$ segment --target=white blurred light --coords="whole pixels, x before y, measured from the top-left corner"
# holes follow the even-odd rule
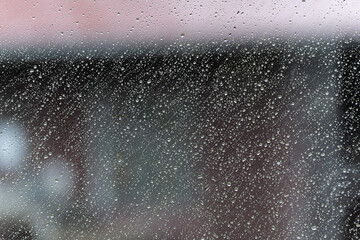
[[[0,168],[9,170],[10,169],[14,169],[22,165],[24,159],[26,155],[26,139],[25,134],[17,124],[13,123],[5,122],[1,122],[0,125]]]
[[[71,190],[73,190],[75,186],[75,185],[72,172],[70,167],[66,166],[63,163],[67,161],[63,160],[62,159],[61,163],[53,163],[51,164],[43,170],[42,177],[43,183],[46,191],[52,195],[57,196],[64,196],[71,193]]]

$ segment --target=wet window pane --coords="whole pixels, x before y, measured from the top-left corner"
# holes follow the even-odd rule
[[[260,1],[224,2],[148,1],[139,2],[91,1],[26,1],[17,3],[6,1],[0,3],[0,201],[0,239],[289,239],[360,239],[360,213],[359,196],[360,112],[359,51],[357,5],[351,1],[319,1],[315,3],[304,1],[268,3]]]

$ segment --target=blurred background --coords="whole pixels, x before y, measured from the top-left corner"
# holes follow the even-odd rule
[[[0,239],[356,239],[360,237],[359,178],[359,66],[360,62],[358,34],[360,3],[353,1],[197,1],[193,2],[183,1],[9,1],[0,2]]]
[[[160,0],[130,1],[115,1],[111,0],[99,1],[94,0],[78,1],[59,0],[17,1],[5,0],[1,2],[0,27],[0,40],[2,46],[18,48],[49,46],[79,45],[88,44],[99,47],[103,44],[116,44],[117,48],[122,44],[139,45],[145,43],[152,44],[171,43],[180,38],[195,42],[231,39],[245,39],[251,41],[255,38],[272,37],[287,38],[311,36],[337,38],[349,35],[357,36],[358,32],[360,2],[353,0],[339,0],[321,1],[298,0],[294,1],[286,0],[277,1],[253,0],[237,1],[233,0],[221,1],[164,1]]]

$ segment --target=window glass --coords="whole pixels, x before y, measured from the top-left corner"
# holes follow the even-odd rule
[[[0,239],[285,239],[360,239],[359,175],[360,94],[359,69],[360,61],[358,31],[360,5],[355,1],[198,1],[28,1],[3,1],[0,7]]]

